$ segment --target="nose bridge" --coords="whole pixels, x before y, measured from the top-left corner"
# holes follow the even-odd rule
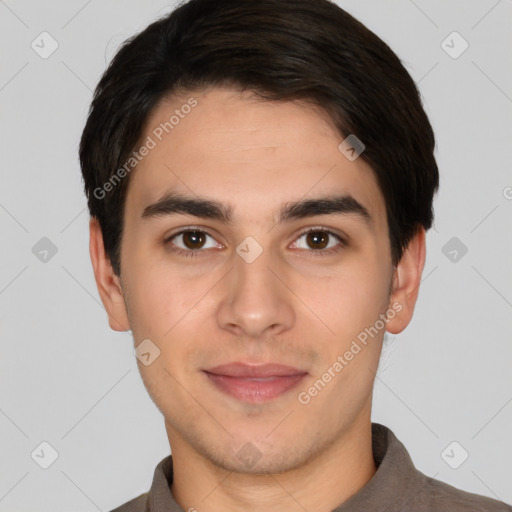
[[[275,333],[290,328],[294,320],[294,313],[289,290],[276,275],[283,271],[276,258],[272,258],[272,252],[268,249],[264,249],[254,238],[248,237],[237,246],[233,261],[233,266],[227,276],[227,283],[224,296],[219,304],[218,315],[219,326],[245,336],[256,338],[263,336],[268,329]],[[282,279],[286,281],[283,275]]]

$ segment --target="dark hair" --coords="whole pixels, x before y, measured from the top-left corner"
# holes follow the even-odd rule
[[[353,134],[364,143],[365,151],[360,155],[372,168],[385,201],[393,265],[397,264],[409,242],[421,226],[429,230],[433,220],[433,197],[439,185],[438,168],[434,157],[435,137],[414,82],[390,47],[360,22],[329,0],[190,0],[123,43],[98,83],[80,143],[79,153],[90,215],[98,219],[103,233],[105,251],[116,273],[120,275],[120,250],[125,202],[129,176],[109,188],[108,195],[103,187],[130,156],[142,135],[148,116],[160,101],[171,94],[214,86],[229,86],[251,91],[264,100],[273,101],[303,100],[320,107],[328,114],[343,137]]]

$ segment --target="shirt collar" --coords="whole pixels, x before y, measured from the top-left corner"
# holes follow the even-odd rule
[[[432,480],[416,469],[404,445],[400,442],[389,428],[377,423],[372,423],[372,449],[377,471],[369,482],[355,494],[332,512],[358,512],[363,509],[367,512],[382,512],[394,509],[400,510],[408,504],[412,504],[414,499],[428,483]],[[173,471],[172,454],[160,461],[155,470],[151,489],[148,496],[149,512],[184,512],[174,499],[170,490],[173,478]]]
[[[366,512],[383,512],[395,510],[406,510],[414,506],[419,495],[432,479],[417,470],[414,465],[410,456],[405,447],[397,438],[391,430],[385,426],[377,423],[372,423],[372,451],[377,470],[372,479],[355,494],[332,512],[358,512],[362,510]]]

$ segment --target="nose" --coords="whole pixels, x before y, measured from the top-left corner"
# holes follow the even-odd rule
[[[223,283],[222,298],[219,303],[217,314],[217,319],[219,327],[235,335],[260,339],[270,335],[274,336],[291,328],[295,321],[295,312],[292,301],[293,293],[286,285],[286,278],[282,269],[276,261],[272,261],[269,252],[264,250],[256,260],[249,263],[236,254],[234,258],[234,264]]]

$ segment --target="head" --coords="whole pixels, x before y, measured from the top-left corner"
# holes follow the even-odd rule
[[[384,332],[401,333],[412,317],[425,257],[425,234],[433,220],[432,202],[438,183],[434,136],[414,82],[390,48],[354,18],[328,0],[191,0],[123,44],[98,83],[80,145],[80,158],[90,213],[91,256],[98,288],[113,330],[131,330],[136,345],[151,347],[151,364],[138,363],[150,396],[164,416],[173,453],[184,445],[222,468],[244,472],[284,471],[312,458],[352,428],[369,421],[372,389]],[[300,384],[270,400],[242,400],[222,392],[205,371],[231,362],[282,363],[300,370]],[[248,468],[236,454],[247,441],[255,444],[263,455],[257,465]],[[293,411],[293,421],[280,423],[287,411]]]

